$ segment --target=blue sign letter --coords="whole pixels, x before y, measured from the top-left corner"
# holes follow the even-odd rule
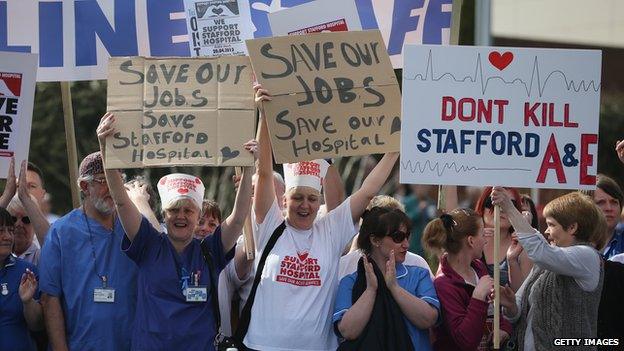
[[[75,1],[76,66],[82,66],[97,65],[96,40],[96,36],[100,38],[103,44],[111,56],[133,56],[138,54],[135,13],[135,1],[121,0],[115,0],[114,5],[115,29],[112,28],[106,17],[103,13],[97,1],[93,0]]]

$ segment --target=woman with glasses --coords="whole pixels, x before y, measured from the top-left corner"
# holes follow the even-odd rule
[[[532,268],[532,262],[519,244],[513,233],[514,229],[509,221],[507,215],[501,212],[500,221],[500,231],[501,235],[500,242],[499,251],[503,257],[499,257],[500,275],[500,286],[510,285],[513,290],[517,291]],[[493,277],[494,267],[494,207],[490,196],[492,191],[492,187],[485,187],[476,205],[475,211],[483,218],[485,236],[489,238],[483,249],[482,261],[486,264],[489,275]],[[521,198],[519,192],[514,188],[505,188],[505,191],[512,200],[513,205],[521,212]]]
[[[43,325],[42,309],[38,301],[39,295],[37,280],[37,270],[34,265],[16,257],[12,252],[14,244],[14,233],[15,229],[13,217],[5,209],[0,207],[0,350],[36,350],[35,342],[30,337],[29,330],[34,331],[42,329]]]
[[[336,334],[345,341],[339,346],[338,350],[431,350],[428,329],[434,325],[438,319],[440,305],[428,270],[421,267],[404,265],[408,248],[411,224],[406,214],[397,209],[375,207],[364,213],[357,244],[363,252],[356,272],[344,277],[340,282],[335,304],[333,318]]]
[[[427,250],[439,251],[443,249],[446,253],[441,258],[439,272],[434,281],[434,286],[442,307],[442,322],[435,330],[434,350],[449,351],[481,351],[490,350],[493,333],[491,321],[488,321],[488,310],[494,311],[490,296],[494,284],[485,265],[480,259],[488,239],[484,235],[483,221],[480,215],[469,209],[456,209],[429,222],[423,234],[423,243]],[[501,318],[501,340],[507,339],[512,331],[512,325],[507,321]]]

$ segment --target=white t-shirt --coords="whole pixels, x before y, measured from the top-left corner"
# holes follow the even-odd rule
[[[331,316],[338,285],[338,268],[341,251],[354,235],[349,197],[342,204],[322,218],[317,218],[314,223],[312,229],[303,231],[295,229],[287,224],[286,229],[267,258],[251,313],[251,320],[244,344],[248,347],[260,350],[335,350],[338,346],[336,337],[333,332]],[[284,220],[282,212],[274,201],[263,222],[259,225],[256,240],[258,253],[263,250],[273,232]]]
[[[232,336],[233,332],[231,325],[231,303],[236,293],[241,301],[239,307],[241,312],[250,293],[253,281],[253,270],[251,270],[243,280],[239,279],[238,275],[236,271],[235,259],[232,259],[221,272],[219,276],[218,285],[219,310],[221,318],[221,333],[226,336]],[[244,239],[242,235],[238,238],[236,250],[240,250],[239,246],[244,246]],[[240,310],[236,312],[240,315]]]
[[[613,256],[608,260],[624,264],[624,253],[620,253],[622,254],[618,254]]]
[[[354,273],[357,269],[357,265],[362,253],[359,249],[345,255],[340,258],[339,269],[339,273],[338,275],[340,280],[347,275]],[[416,266],[424,268],[429,271],[431,277],[434,278],[429,266],[425,259],[419,255],[407,251],[404,263],[403,264],[407,266]]]

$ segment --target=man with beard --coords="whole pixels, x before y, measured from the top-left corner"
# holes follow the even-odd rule
[[[104,174],[101,152],[89,154],[82,162],[79,169],[79,183],[83,205],[56,221],[49,230],[42,250],[40,262],[40,286],[46,324],[51,348],[55,350],[130,350],[130,335],[135,312],[137,267],[120,249],[125,230],[117,218]]]

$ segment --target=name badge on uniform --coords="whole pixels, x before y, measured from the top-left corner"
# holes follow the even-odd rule
[[[192,286],[186,288],[186,302],[206,302],[207,300],[207,287],[205,286]]]
[[[115,289],[109,288],[95,288],[94,291],[94,302],[107,303],[114,303],[115,301]]]

